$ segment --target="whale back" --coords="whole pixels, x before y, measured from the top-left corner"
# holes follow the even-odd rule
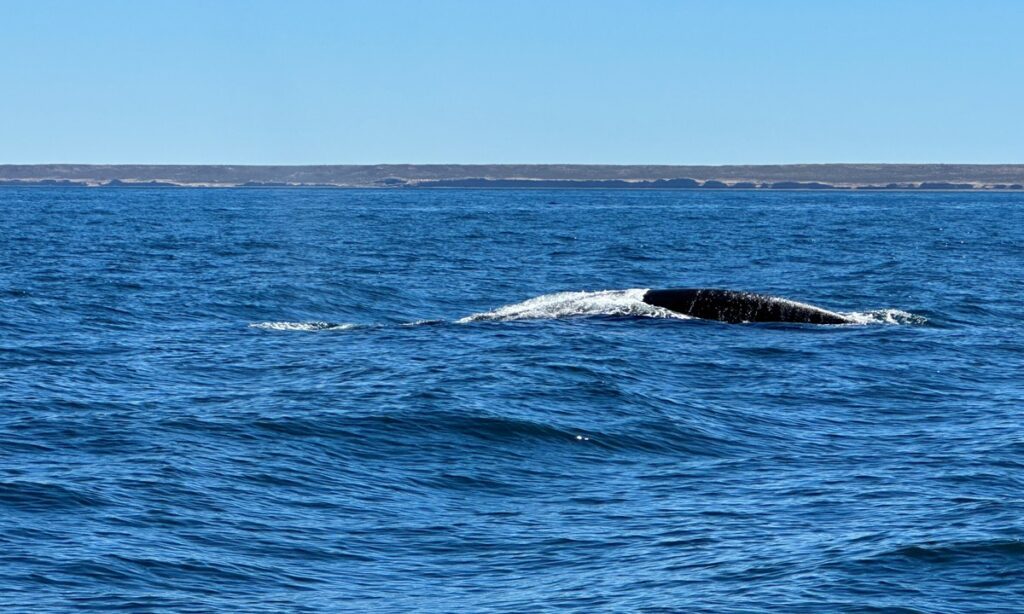
[[[822,324],[844,324],[853,321],[843,315],[813,306],[782,298],[747,292],[720,289],[692,288],[649,290],[642,299],[646,303],[698,318],[734,323],[747,322],[788,322]]]

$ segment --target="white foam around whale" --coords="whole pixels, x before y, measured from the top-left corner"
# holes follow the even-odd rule
[[[879,309],[865,312],[846,312],[840,314],[853,320],[855,324],[876,324],[899,325],[919,325],[927,323],[927,317],[896,309]]]
[[[641,300],[648,289],[639,288],[635,289],[595,291],[591,292],[565,292],[543,295],[518,303],[507,305],[488,312],[473,314],[458,320],[458,324],[483,321],[504,321],[538,319],[550,319],[579,316],[625,316],[663,318],[692,319],[688,316],[645,303]]]

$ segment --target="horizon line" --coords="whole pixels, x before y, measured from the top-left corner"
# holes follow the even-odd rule
[[[177,162],[0,162],[0,166],[186,166],[283,167],[376,166],[603,166],[612,167],[635,166],[698,167],[759,166],[859,166],[863,165],[884,166],[1024,166],[1024,161],[1018,162],[890,162],[870,161],[848,162],[754,162],[732,163],[668,163],[658,162],[624,163],[556,162],[377,162],[297,163],[203,162],[197,163]]]

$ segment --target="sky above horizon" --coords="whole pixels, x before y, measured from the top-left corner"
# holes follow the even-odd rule
[[[60,163],[243,164],[506,163],[679,164],[768,164],[837,162],[1024,163],[1024,35],[1024,3],[1015,0],[846,2],[797,1],[607,2],[598,1],[266,2],[0,0],[0,164]]]

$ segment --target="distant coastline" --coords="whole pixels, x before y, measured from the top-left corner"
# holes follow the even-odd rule
[[[0,187],[165,188],[213,187],[218,188],[365,188],[388,189],[502,188],[637,189],[758,190],[1024,190],[1024,165],[888,164],[728,165],[724,166],[555,165],[336,165],[314,166],[147,165],[101,165],[47,164],[43,165],[0,165]]]

